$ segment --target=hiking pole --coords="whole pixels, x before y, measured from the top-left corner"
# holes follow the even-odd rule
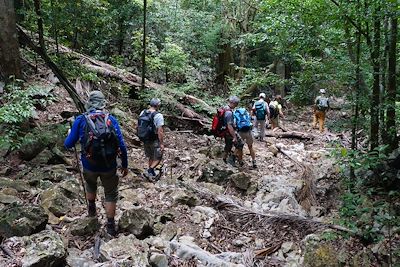
[[[73,149],[74,151],[76,163],[76,168],[78,169],[79,175],[79,179],[83,189],[84,197],[86,205],[87,207],[88,205],[88,201],[86,197],[86,189],[85,187],[83,175],[80,167],[79,160],[76,147],[76,145],[75,143]],[[70,127],[71,130],[72,128],[72,123],[73,122],[69,121]]]

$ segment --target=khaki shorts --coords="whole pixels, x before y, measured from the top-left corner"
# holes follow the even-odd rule
[[[162,158],[162,153],[160,147],[159,141],[157,140],[154,141],[146,142],[145,141],[144,146],[145,154],[148,159],[153,160],[161,160]]]
[[[251,146],[252,145],[254,141],[253,139],[253,135],[251,130],[244,132],[240,132],[238,133],[240,137],[243,141],[245,143],[249,146]]]

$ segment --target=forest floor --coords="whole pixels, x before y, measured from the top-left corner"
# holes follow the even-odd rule
[[[256,140],[254,145],[256,152],[258,169],[252,169],[247,147],[244,154],[245,164],[242,168],[233,167],[222,162],[223,141],[210,136],[194,134],[190,129],[169,130],[167,122],[165,137],[165,151],[161,179],[154,183],[144,180],[141,175],[146,166],[143,150],[134,134],[137,116],[127,109],[115,105],[110,111],[119,118],[128,148],[130,174],[120,180],[117,214],[120,230],[119,236],[112,239],[104,233],[105,215],[103,205],[104,195],[100,186],[97,204],[100,226],[86,220],[86,207],[82,196],[74,153],[47,146],[31,159],[23,160],[19,153],[11,153],[4,162],[0,176],[0,207],[6,211],[20,203],[26,207],[41,205],[49,217],[45,224],[46,230],[21,239],[13,237],[3,240],[0,252],[0,266],[33,266],[34,261],[44,264],[66,258],[67,266],[186,266],[380,266],[373,254],[381,248],[374,245],[364,246],[357,237],[330,229],[329,225],[338,223],[341,194],[340,171],[332,156],[336,143],[349,147],[348,134],[331,132],[329,128],[322,134],[316,129],[311,129],[312,115],[311,108],[292,108],[285,111],[287,117],[282,120],[285,131],[303,133],[301,138],[284,138],[266,137],[263,142]],[[57,101],[38,111],[34,123],[42,130],[48,125],[65,124],[65,119],[61,115],[75,110],[71,100],[62,88],[55,86],[52,92]],[[342,111],[330,111],[327,117],[328,122],[346,120],[346,114]],[[8,219],[0,216],[0,226]],[[65,136],[58,134],[57,138],[62,142]],[[50,86],[40,78],[41,85]],[[269,128],[266,134],[275,134]],[[26,215],[26,220],[36,220]],[[63,244],[55,242],[59,237]],[[41,237],[35,236],[45,232]]]

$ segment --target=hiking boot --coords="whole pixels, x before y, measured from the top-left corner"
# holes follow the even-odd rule
[[[238,162],[239,166],[239,167],[243,167],[244,165],[244,161],[243,160]]]
[[[156,180],[157,175],[147,171],[145,171],[142,175],[150,182],[155,182]]]
[[[236,156],[234,155],[230,155],[227,160],[227,163],[233,165],[231,166],[236,166],[235,162],[236,160]]]
[[[255,170],[257,167],[256,162],[254,159],[252,162],[252,166]]]
[[[116,227],[115,226],[115,222],[107,222],[106,227],[106,232],[110,235],[114,237],[117,235]]]

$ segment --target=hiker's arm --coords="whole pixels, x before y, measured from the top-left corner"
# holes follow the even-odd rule
[[[71,149],[79,139],[79,126],[82,120],[83,116],[79,116],[74,122],[71,129],[70,130],[68,135],[64,142],[64,146],[68,149]]]
[[[121,154],[121,166],[123,169],[127,169],[128,165],[127,154],[127,150],[123,137],[119,124],[117,119],[113,117],[110,117],[111,120],[114,126],[117,137],[119,142],[119,146]]]
[[[227,127],[229,134],[233,137],[233,141],[235,142],[237,141],[237,137],[236,136],[235,131],[232,124],[228,124]]]
[[[159,141],[160,145],[160,148],[162,152],[164,149],[164,131],[163,126],[162,126],[158,128],[157,131]]]

